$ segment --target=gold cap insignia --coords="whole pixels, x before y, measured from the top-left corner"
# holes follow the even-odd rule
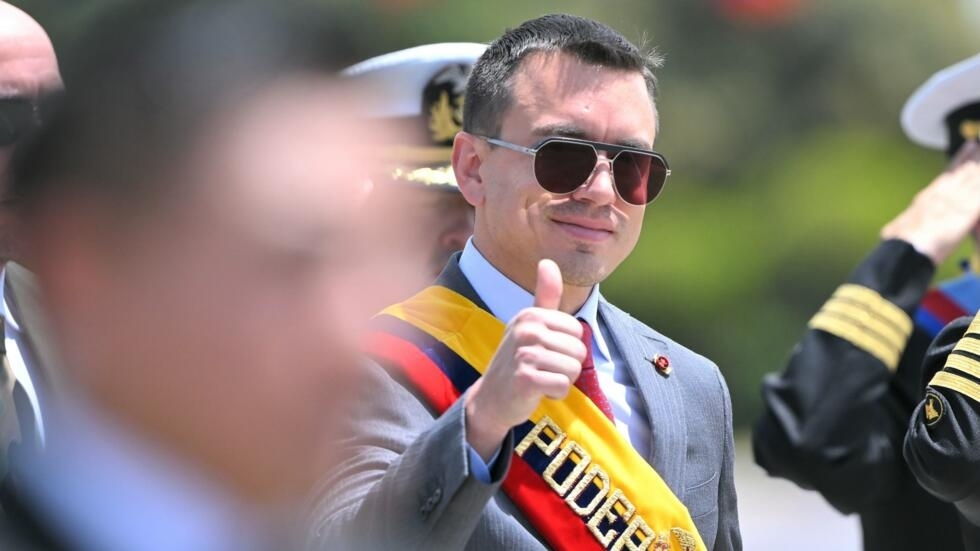
[[[944,403],[937,393],[929,389],[926,394],[923,412],[926,422],[926,426],[931,427],[938,423],[943,417],[945,412]]]
[[[974,141],[980,139],[980,121],[966,119],[960,122],[959,131],[965,142]]]
[[[429,140],[435,145],[451,146],[454,137],[462,128],[462,119],[465,89],[471,66],[466,64],[454,64],[446,67],[437,73],[428,83],[423,91],[423,97],[422,114],[426,117]]]

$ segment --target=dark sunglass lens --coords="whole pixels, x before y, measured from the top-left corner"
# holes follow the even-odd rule
[[[613,173],[616,186],[619,193],[623,200],[634,205],[644,205],[655,199],[662,189],[666,179],[666,167],[660,159],[652,155],[638,152],[623,151],[616,158],[613,164]]]
[[[570,193],[585,183],[589,176],[595,168],[597,160],[595,150],[589,145],[558,141],[550,141],[539,148],[535,158],[535,175],[542,188],[553,193]]]

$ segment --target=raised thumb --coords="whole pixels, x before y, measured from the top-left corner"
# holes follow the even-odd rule
[[[560,305],[563,291],[563,284],[560,270],[557,264],[553,261],[549,259],[542,259],[538,264],[536,285],[534,296],[534,306],[549,309],[558,309]]]

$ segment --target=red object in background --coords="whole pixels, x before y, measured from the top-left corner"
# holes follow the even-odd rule
[[[411,10],[425,5],[435,3],[431,0],[374,0],[374,4],[383,10],[393,12],[402,12]]]
[[[800,12],[801,0],[713,0],[716,7],[721,14],[731,21],[763,25],[774,25],[789,22]]]

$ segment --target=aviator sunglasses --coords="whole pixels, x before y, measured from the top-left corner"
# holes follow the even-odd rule
[[[548,192],[556,194],[570,194],[589,181],[600,162],[598,151],[604,151],[608,157],[613,182],[617,193],[625,202],[635,205],[644,205],[651,202],[660,194],[671,171],[665,158],[656,152],[639,148],[565,137],[547,137],[530,148],[486,136],[474,135],[488,143],[532,156],[534,164],[534,173],[538,184]]]

